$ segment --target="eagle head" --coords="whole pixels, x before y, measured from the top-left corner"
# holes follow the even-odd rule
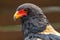
[[[13,20],[20,19],[25,17],[29,17],[30,15],[30,17],[34,16],[38,14],[43,14],[41,9],[37,6],[31,3],[27,3],[23,4],[17,7],[16,11],[13,17],[15,19]]]

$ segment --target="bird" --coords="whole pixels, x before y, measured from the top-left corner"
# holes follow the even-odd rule
[[[55,30],[48,20],[46,16],[43,12],[41,8],[38,6],[32,3],[26,3],[19,5],[16,10],[15,14],[13,16],[14,21],[18,20],[19,18],[22,25],[22,29],[23,35],[24,40],[60,40],[60,33]]]

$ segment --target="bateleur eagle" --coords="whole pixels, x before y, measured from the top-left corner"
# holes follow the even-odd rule
[[[22,29],[24,37],[24,40],[60,40],[60,34],[56,31],[55,30],[48,21],[46,17],[43,13],[41,9],[42,8],[40,8],[34,4],[30,3],[27,3],[23,4],[17,7],[19,8],[16,9],[16,13],[14,15],[14,20],[19,19],[21,19],[22,25]]]

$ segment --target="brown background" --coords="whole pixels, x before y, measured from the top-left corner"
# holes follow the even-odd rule
[[[8,25],[15,25],[21,23],[19,21],[15,22],[14,23],[13,16],[13,15],[17,7],[18,6],[23,3],[27,3],[25,2],[29,3],[27,2],[32,3],[33,3],[41,7],[56,6],[60,6],[60,0],[0,0],[0,24],[1,26]],[[23,40],[22,36],[22,32],[17,31],[13,32],[15,31],[11,32],[4,32],[0,31],[0,40]],[[51,23],[52,22],[60,22],[60,12],[52,12],[50,13],[51,12],[45,14]]]
[[[13,17],[13,15],[16,9],[19,5],[27,2],[27,3],[30,2],[28,3],[33,3],[39,6],[39,7],[43,7],[54,6],[60,6],[60,0],[1,0],[0,3],[0,25],[13,25],[21,23],[19,22],[14,22]],[[47,16],[50,22],[60,22],[60,12],[58,12],[48,13],[50,12],[46,13]]]

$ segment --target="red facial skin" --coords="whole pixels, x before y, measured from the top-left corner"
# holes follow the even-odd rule
[[[22,9],[18,11],[18,15],[22,16],[20,17],[27,16],[27,11],[26,11],[23,9]]]

